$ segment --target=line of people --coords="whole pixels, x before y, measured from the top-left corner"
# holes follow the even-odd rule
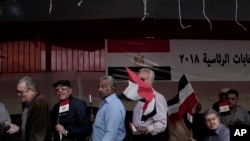
[[[66,80],[62,80],[58,81],[51,86],[55,89],[55,91],[58,101],[53,107],[51,112],[50,107],[46,99],[39,91],[36,83],[34,79],[28,76],[25,76],[17,82],[17,93],[24,105],[21,119],[23,123],[19,126],[12,123],[10,119],[9,114],[3,104],[0,104],[0,108],[1,116],[0,115],[1,126],[6,128],[5,130],[7,134],[14,134],[21,131],[21,141],[105,141],[123,141],[126,135],[125,119],[126,115],[126,110],[124,106],[116,93],[116,82],[112,76],[103,76],[99,79],[98,90],[101,100],[95,118],[89,115],[85,101],[76,98],[71,95],[73,91],[70,81]],[[154,97],[156,101],[155,104],[156,113],[146,119],[142,119],[142,110],[144,101],[138,101],[133,111],[132,122],[137,131],[136,133],[131,135],[130,141],[151,141],[155,140],[160,141],[164,141],[168,140],[167,129],[167,113],[168,107],[165,97],[154,89],[153,87],[155,75],[151,69],[143,68],[138,71],[138,77],[153,89]],[[226,92],[226,98],[229,104],[231,113],[229,115],[221,116],[218,109],[209,109],[204,112],[203,117],[204,122],[209,131],[216,131],[214,135],[222,141],[228,141],[224,135],[229,137],[228,126],[234,124],[250,124],[250,118],[248,112],[237,105],[238,95],[237,91],[231,89]],[[211,136],[213,134],[206,134],[205,141],[214,141]],[[188,138],[188,140],[195,140],[200,141],[195,138]],[[221,130],[224,132],[218,132]]]
[[[101,77],[98,86],[98,90],[101,101],[97,112],[95,118],[92,117],[92,121],[87,111],[87,104],[82,100],[75,98],[71,95],[73,91],[70,81],[66,80],[60,80],[52,85],[55,89],[57,97],[59,101],[53,107],[51,113],[47,100],[38,90],[37,84],[33,78],[28,76],[25,76],[19,80],[17,84],[17,93],[24,105],[21,119],[23,123],[19,126],[11,122],[8,112],[2,104],[4,110],[3,114],[8,117],[2,119],[3,125],[8,126],[7,134],[14,134],[21,131],[21,141],[85,141],[87,140],[92,141],[120,141],[124,140],[126,133],[125,122],[126,110],[120,99],[118,97],[115,91],[116,89],[116,82],[112,76],[105,76]],[[151,140],[155,139],[164,140],[166,135],[163,134],[167,126],[167,104],[165,98],[159,93],[154,90],[154,94],[156,99],[156,108],[158,112],[149,119],[141,121],[141,117],[137,115],[142,111],[141,105],[145,102],[139,101],[134,111],[133,122],[139,133],[133,137],[135,141],[144,140]],[[139,72],[138,76],[147,84],[151,87],[153,87],[154,77],[154,73],[152,70],[144,68]]]

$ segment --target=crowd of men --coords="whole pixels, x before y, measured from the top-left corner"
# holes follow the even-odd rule
[[[17,83],[17,93],[20,98],[23,105],[21,120],[21,125],[17,125],[11,122],[10,116],[4,104],[0,103],[0,140],[8,140],[8,135],[19,133],[21,134],[20,141],[108,141],[124,141],[127,134],[126,126],[130,125],[132,131],[129,141],[181,141],[230,141],[229,130],[230,126],[241,124],[250,125],[250,118],[248,112],[243,108],[237,104],[239,97],[239,93],[233,89],[224,89],[220,93],[220,100],[213,105],[213,107],[206,109],[204,113],[199,113],[201,109],[201,104],[197,102],[196,111],[194,117],[193,132],[187,136],[169,137],[172,132],[168,125],[168,110],[167,101],[164,96],[155,90],[153,85],[155,78],[154,71],[148,68],[141,68],[137,74],[139,80],[152,90],[154,101],[155,103],[153,112],[147,115],[143,115],[146,101],[142,99],[137,101],[133,111],[131,124],[127,123],[126,118],[126,109],[116,91],[116,80],[111,76],[101,76],[98,85],[98,92],[101,100],[97,112],[94,116],[87,112],[87,105],[85,101],[72,96],[73,90],[70,80],[60,80],[52,84],[58,101],[51,110],[46,97],[40,93],[36,82],[31,76],[23,76]],[[182,131],[181,128],[175,128],[181,132],[192,131],[188,128]],[[182,121],[174,126],[185,126]],[[197,133],[195,129],[203,129]],[[196,135],[202,131],[202,134]]]

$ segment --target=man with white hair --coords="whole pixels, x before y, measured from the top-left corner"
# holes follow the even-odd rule
[[[156,102],[155,103],[155,112],[150,113],[149,116],[144,117],[142,114],[142,108],[144,104],[144,102],[142,101],[138,101],[134,108],[133,113],[133,117],[132,121],[137,130],[136,134],[132,135],[131,140],[134,141],[150,141],[154,140],[161,141],[166,141],[167,137],[165,132],[167,125],[167,112],[168,108],[167,103],[165,97],[154,89],[153,88],[153,85],[155,76],[154,71],[148,68],[143,68],[139,70],[138,77],[147,84],[147,85],[153,89],[153,92],[154,97]]]

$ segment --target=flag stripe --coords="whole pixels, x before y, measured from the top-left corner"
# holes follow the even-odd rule
[[[168,114],[171,115],[178,112],[179,110],[179,104],[177,101],[177,103],[172,105],[168,105]]]
[[[147,108],[143,114],[141,118],[142,121],[145,121],[151,117],[153,117],[156,113],[157,112],[156,110],[156,106],[155,102],[156,104],[155,98],[153,98],[150,103],[149,103]]]
[[[60,102],[60,106],[64,105],[69,104],[69,99],[65,100],[64,100]]]
[[[126,94],[126,97],[131,100],[139,100],[143,98],[137,94],[138,86],[138,85],[130,81],[129,80],[129,85],[128,86],[124,91],[123,93]]]
[[[60,106],[59,111],[59,113],[61,113],[69,111],[69,104],[65,104],[67,105]]]
[[[175,97],[171,99],[167,102],[169,107],[171,109],[172,105],[178,104],[179,102],[179,95],[176,95]],[[170,111],[172,110],[169,110],[169,112]]]
[[[178,86],[178,92],[179,92],[185,88],[186,86],[186,84],[187,86],[189,82],[188,81],[185,75],[184,75],[180,78]]]
[[[192,94],[188,96],[184,102],[180,105],[179,110],[179,118],[180,118],[184,117],[187,112],[189,111],[196,105],[197,101],[196,95],[193,93]]]
[[[108,53],[117,53],[134,52],[136,53],[141,52],[139,53],[148,52],[169,52],[170,50],[169,40],[153,39],[140,39],[142,40],[134,39],[127,40],[121,39],[123,40],[116,39],[114,40],[107,40],[108,48]]]
[[[145,112],[143,114],[145,115],[150,114],[155,108],[156,110],[155,105],[155,101],[156,103],[155,98],[153,98],[149,103],[147,106],[147,108]]]
[[[186,98],[190,95],[195,93],[193,93],[194,91],[191,85],[190,84],[189,82],[183,89],[179,91],[179,97],[180,103],[181,103],[186,100]]]

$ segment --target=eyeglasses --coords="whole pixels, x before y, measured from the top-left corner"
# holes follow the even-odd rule
[[[150,78],[139,78],[143,81],[144,81]]]
[[[15,90],[17,91],[17,94],[21,94],[22,95],[31,89],[29,88],[27,88],[21,91],[19,90]]]
[[[63,87],[55,87],[56,92],[57,91],[61,90],[65,90],[69,87],[65,86],[61,86]]]

